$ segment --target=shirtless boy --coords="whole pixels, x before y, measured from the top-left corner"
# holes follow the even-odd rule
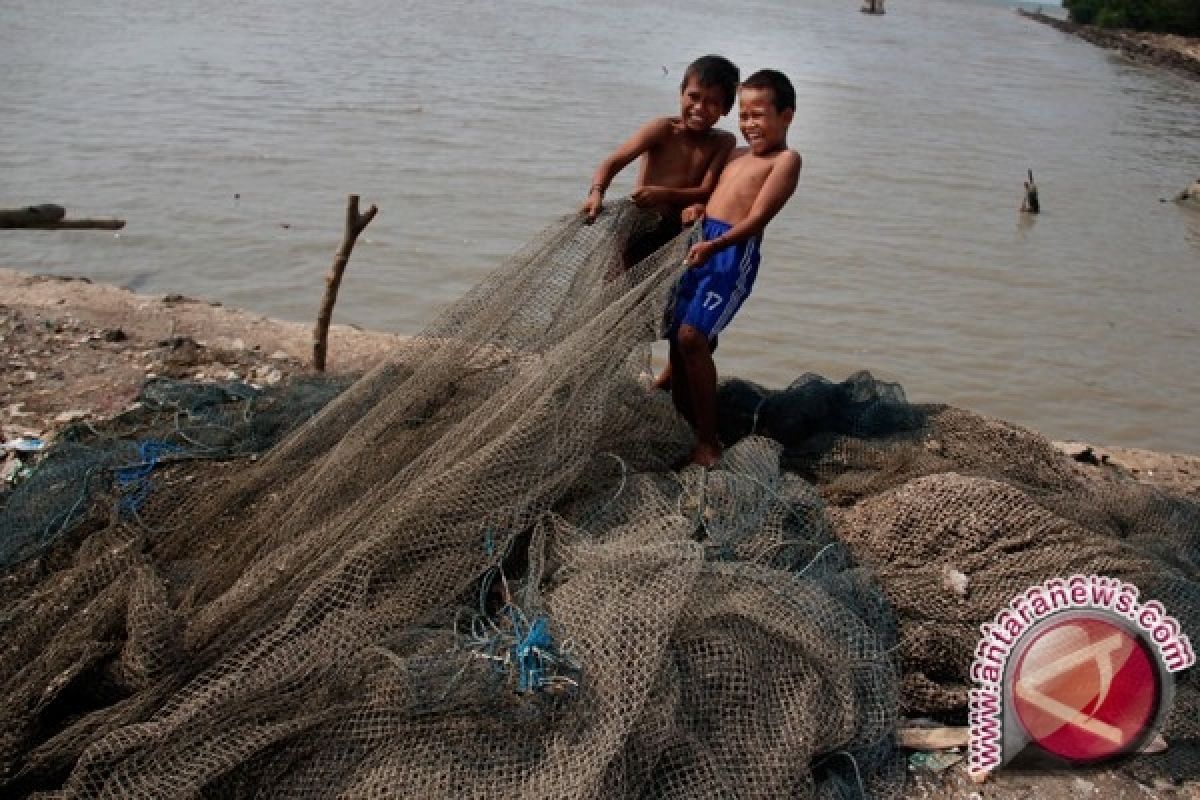
[[[702,219],[704,240],[694,245],[687,254],[687,269],[679,282],[670,332],[670,384],[675,405],[694,427],[698,440],[690,455],[691,462],[711,467],[722,455],[716,426],[716,373],[709,342],[727,325],[752,289],[759,263],[762,234],[769,221],[781,210],[796,188],[802,164],[801,155],[787,146],[786,134],[795,112],[795,91],[784,73],[763,69],[748,78],[739,88],[739,126],[748,146],[733,151],[707,204],[696,204],[684,210],[682,220],[685,224]]]
[[[657,118],[648,122],[599,165],[594,174],[588,196],[582,208],[589,222],[594,220],[602,208],[604,194],[614,177],[635,159],[643,155],[632,198],[637,205],[658,210],[663,218],[661,224],[648,235],[629,243],[625,255],[626,268],[652,253],[682,231],[681,211],[688,206],[706,201],[716,185],[718,176],[736,142],[734,135],[712,127],[732,109],[738,88],[739,71],[736,66],[721,56],[709,55],[698,59],[688,66],[681,81],[680,116]]]

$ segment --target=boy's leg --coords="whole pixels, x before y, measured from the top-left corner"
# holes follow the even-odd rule
[[[670,340],[669,362],[666,372],[672,379],[669,388],[675,408],[687,421],[694,429],[695,425],[686,366],[683,360],[684,356],[677,339],[679,331]]]
[[[708,337],[700,330],[688,324],[682,324],[678,332],[674,349],[679,353],[673,377],[674,384],[678,386],[681,377],[685,379],[685,385],[677,389],[673,385],[673,396],[677,393],[684,395],[691,414],[688,418],[695,428],[698,441],[690,456],[691,462],[710,468],[721,458],[721,447],[717,436],[716,413],[716,372],[710,349]]]
[[[670,359],[662,373],[657,377],[653,383],[653,388],[668,391],[672,391],[672,365]],[[709,352],[714,354],[718,344],[718,337],[714,336],[711,340],[709,346]]]
[[[716,336],[730,321],[753,286],[759,259],[757,238],[719,250],[703,266],[687,269],[680,285],[688,284],[687,302],[683,303],[682,291],[677,297],[675,320],[679,326],[673,339],[678,355],[672,359],[672,382],[676,385],[683,376],[687,384],[678,395],[685,397],[698,441],[691,454],[691,462],[706,466],[713,466],[721,458],[716,419],[716,371],[712,356]],[[709,226],[725,224],[710,220],[705,223],[706,236],[710,233]]]

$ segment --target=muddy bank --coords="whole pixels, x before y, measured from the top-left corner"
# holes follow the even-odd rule
[[[79,419],[110,417],[128,408],[146,379],[157,376],[204,381],[241,381],[267,387],[311,368],[311,325],[277,320],[181,295],[149,296],[80,279],[40,276],[0,268],[0,431],[5,442],[24,436],[48,438],[60,427]],[[1200,456],[1064,442],[1059,446],[1086,466],[1200,497]],[[332,372],[362,371],[377,362],[387,351],[405,342],[405,337],[333,324],[330,333],[329,366]]]
[[[109,417],[127,409],[145,380],[156,376],[203,381],[238,381],[264,386],[277,384],[295,373],[307,371],[311,358],[311,325],[276,320],[181,295],[148,296],[78,278],[46,277],[0,268],[0,424],[5,442],[19,436],[50,436],[57,427],[79,419]],[[329,369],[335,372],[362,371],[404,340],[391,334],[363,331],[336,324],[331,327]]]
[[[1100,28],[1095,26],[1079,24],[1040,13],[1018,9],[1018,13],[1025,17],[1051,26],[1061,31],[1072,34],[1099,46],[1118,51],[1134,62],[1172,69],[1196,79],[1200,79],[1200,39],[1167,34],[1148,33],[1125,30]]]

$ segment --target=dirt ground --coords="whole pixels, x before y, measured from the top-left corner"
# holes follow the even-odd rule
[[[905,793],[905,798],[962,798],[966,800],[1082,800],[1086,798],[1097,800],[1143,800],[1156,798],[1186,800],[1200,800],[1200,783],[1192,782],[1178,786],[1162,780],[1152,784],[1142,783],[1118,769],[1099,767],[1066,769],[1049,767],[1033,769],[1002,768],[981,784],[975,784],[959,764],[940,774],[911,770]]]
[[[129,408],[144,380],[154,375],[193,380],[238,381],[270,386],[308,368],[311,357],[311,326],[285,322],[179,295],[147,296],[77,278],[46,277],[0,268],[0,441],[12,442],[26,436],[50,440],[58,429],[77,419],[109,417]],[[920,756],[913,759],[906,798],[1029,798],[1182,798],[1200,800],[1200,784],[1142,783],[1120,768],[1003,770],[979,786],[970,780],[961,761],[938,772],[924,767]],[[1200,456],[1062,442],[1057,445],[1081,464],[1200,498]],[[391,349],[404,344],[404,337],[334,325],[330,331],[329,360],[331,372],[363,371]],[[19,457],[10,452],[3,464],[5,479],[13,475]]]
[[[191,380],[238,380],[262,386],[275,384],[311,363],[312,326],[276,320],[180,295],[146,296],[76,278],[45,277],[0,268],[0,431],[5,442],[21,436],[50,437],[58,427],[79,418],[112,416],[128,408],[145,379],[156,375]],[[336,372],[363,370],[404,339],[390,334],[361,331],[335,324],[330,328],[328,368]]]
[[[1157,47],[1177,52],[1195,61],[1200,62],[1200,38],[1166,34],[1128,32],[1126,35],[1136,40],[1150,44]]]

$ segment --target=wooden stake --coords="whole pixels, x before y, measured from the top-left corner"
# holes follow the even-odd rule
[[[1028,180],[1024,183],[1025,191],[1025,196],[1020,210],[1025,213],[1038,214],[1040,211],[1040,204],[1038,194],[1038,190],[1033,177],[1032,170],[1028,169]]]
[[[359,214],[359,195],[348,195],[345,223],[342,241],[335,255],[331,269],[325,280],[326,287],[313,335],[313,366],[316,371],[321,372],[325,370],[326,362],[328,331],[338,290],[353,247],[358,236],[367,226],[379,211],[374,204],[363,214]]]

